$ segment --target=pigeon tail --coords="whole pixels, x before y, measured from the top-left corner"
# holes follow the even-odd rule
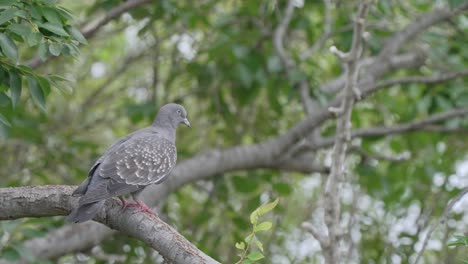
[[[96,202],[84,204],[79,206],[73,210],[69,216],[67,217],[67,221],[73,222],[75,223],[79,223],[87,221],[93,219],[102,208],[105,204],[105,200],[104,200]]]

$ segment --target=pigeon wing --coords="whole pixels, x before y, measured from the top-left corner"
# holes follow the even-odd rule
[[[176,147],[174,143],[164,138],[153,135],[137,138],[128,141],[121,145],[118,149],[113,152],[109,153],[99,166],[97,173],[100,177],[112,179],[115,183],[124,183],[130,185],[144,186],[160,182],[168,176],[175,165],[177,157]]]

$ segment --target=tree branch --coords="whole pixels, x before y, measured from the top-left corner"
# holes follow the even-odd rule
[[[166,259],[174,263],[218,263],[198,249],[187,240],[174,229],[163,221],[158,217],[142,213],[137,213],[133,210],[126,209],[122,210],[119,202],[113,199],[108,199],[105,208],[95,219],[113,229],[118,230],[125,234],[136,238],[146,243],[147,245],[156,250]],[[26,217],[39,217],[61,215],[67,215],[77,203],[77,198],[70,196],[74,189],[74,186],[36,186],[30,187],[0,188],[0,220],[16,219]]]
[[[342,262],[339,247],[340,242],[339,227],[341,210],[340,207],[340,197],[341,183],[345,180],[346,156],[348,144],[350,139],[351,123],[351,114],[356,95],[360,98],[360,94],[356,94],[358,77],[359,71],[358,60],[362,47],[362,39],[365,27],[364,26],[368,11],[369,3],[365,0],[360,1],[358,13],[354,23],[353,37],[351,50],[347,53],[339,52],[336,48],[334,53],[344,62],[347,77],[339,113],[341,115],[337,121],[336,135],[334,146],[332,153],[332,160],[331,171],[325,185],[324,198],[324,204],[325,214],[324,218],[328,231],[328,236],[329,246],[321,244],[326,263],[332,264]]]
[[[154,206],[172,192],[181,187],[192,182],[209,178],[229,171],[262,168],[272,168],[288,170],[295,170],[307,173],[315,171],[322,172],[327,169],[308,162],[302,162],[300,167],[291,163],[294,159],[288,158],[286,163],[278,162],[287,152],[289,148],[309,134],[311,130],[319,126],[328,119],[333,118],[333,114],[326,110],[326,108],[312,114],[283,134],[259,144],[235,147],[230,149],[212,151],[181,162],[175,168],[172,175],[162,184],[147,187],[144,193],[146,203]],[[113,233],[99,224],[90,222],[88,228],[89,232],[85,229],[79,231],[68,226],[59,228],[56,234],[50,234],[44,238],[50,243],[51,247],[45,247],[41,240],[35,239],[26,242],[25,247],[34,251],[32,256],[50,258],[81,250],[81,245],[87,248],[99,243]],[[429,122],[425,121],[415,121],[424,122],[427,126],[420,127],[410,123],[398,125],[394,127],[379,127],[357,130],[351,133],[351,138],[370,136],[376,136],[422,130],[432,131],[429,125],[443,120],[433,119]],[[316,142],[301,145],[310,151],[332,146],[335,138],[326,138]],[[387,86],[380,84],[375,84],[361,91],[364,98]],[[337,106],[342,99],[338,98],[328,105]],[[445,76],[459,77],[464,75],[460,73],[447,74]],[[95,239],[84,240],[82,244],[78,243],[84,236]],[[408,80],[421,80],[421,77],[407,77]],[[459,113],[451,117],[461,116],[463,112]],[[397,81],[386,81],[390,85]],[[442,78],[426,77],[433,80]],[[443,78],[446,82],[450,78]],[[60,234],[67,234],[61,238]],[[79,235],[84,232],[88,235]],[[52,252],[50,248],[57,249]]]
[[[413,264],[417,264],[419,261],[426,248],[428,241],[437,227],[439,225],[445,221],[454,205],[464,197],[468,192],[468,188],[464,188],[459,194],[448,203],[443,213],[439,218],[437,222],[433,225],[432,225],[427,234],[423,242],[422,248],[421,249],[418,253],[416,258]]]
[[[378,79],[387,73],[392,70],[398,69],[419,67],[419,66],[423,65],[426,58],[426,54],[421,51],[416,51],[405,54],[397,55],[387,58],[383,58],[373,57],[364,59],[359,62],[359,66],[364,73],[360,81],[358,86],[360,87],[374,83],[374,81]],[[323,91],[333,93],[340,91],[344,86],[346,78],[344,74],[332,81],[326,83],[319,88]]]
[[[431,124],[442,122],[456,117],[461,117],[468,114],[468,107],[455,109],[441,113],[435,114],[423,119],[415,121],[397,125],[391,126],[379,126],[355,130],[351,132],[351,139],[355,138],[366,137],[371,137],[386,136],[403,133],[417,131],[423,131],[434,132],[433,130]],[[332,146],[335,140],[335,137],[331,137],[329,138],[325,138],[319,142],[308,144],[304,144],[303,148],[306,148],[310,151],[318,150],[319,149]],[[440,130],[436,130],[435,132],[440,132]],[[449,133],[452,130],[448,130]]]
[[[285,13],[282,19],[276,29],[273,36],[273,40],[275,49],[283,64],[287,75],[291,76],[293,69],[297,67],[296,63],[286,53],[283,42],[284,42],[285,35],[294,12],[294,0],[289,0],[286,9]],[[307,80],[303,80],[298,83],[294,84],[298,90],[304,109],[306,114],[310,115],[314,110],[318,109],[318,104],[311,99],[309,92],[309,86]]]
[[[395,57],[397,51],[406,43],[430,27],[458,15],[468,9],[468,4],[464,3],[452,11],[448,7],[442,8],[437,8],[432,11],[423,14],[413,22],[401,30],[393,34],[389,39],[377,57],[366,63],[364,69],[367,77],[360,81],[363,83],[371,83],[380,77],[391,69],[412,67],[419,66],[424,62],[425,56],[419,52],[415,54],[417,56],[407,61],[412,63],[396,63],[393,57]],[[337,92],[343,88],[345,80],[345,76],[344,75],[339,78],[320,87],[320,89],[329,92]]]
[[[468,9],[468,3],[464,3],[459,6],[453,10],[451,10],[447,7],[443,8],[436,8],[430,12],[421,15],[412,23],[407,26],[402,30],[393,35],[386,43],[383,48],[379,55],[381,57],[386,57],[390,56],[394,54],[407,42],[414,38],[422,32],[428,28],[436,24],[446,20],[459,14]]]

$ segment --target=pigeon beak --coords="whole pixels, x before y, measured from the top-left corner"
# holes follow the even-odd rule
[[[188,127],[190,127],[190,123],[187,118],[184,118],[182,122]]]

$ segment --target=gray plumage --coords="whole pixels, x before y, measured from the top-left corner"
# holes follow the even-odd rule
[[[176,136],[176,128],[181,122],[190,127],[186,111],[181,105],[173,104],[167,104],[161,108],[151,126],[132,133],[120,139],[110,146],[91,168],[87,178],[74,192],[73,196],[81,196],[78,207],[72,211],[67,220],[78,223],[92,219],[101,210],[107,198],[131,194],[139,206],[147,207],[136,197],[147,185],[159,183],[166,179],[176,164],[177,154],[175,142]],[[127,206],[125,201],[122,197],[123,207]]]

